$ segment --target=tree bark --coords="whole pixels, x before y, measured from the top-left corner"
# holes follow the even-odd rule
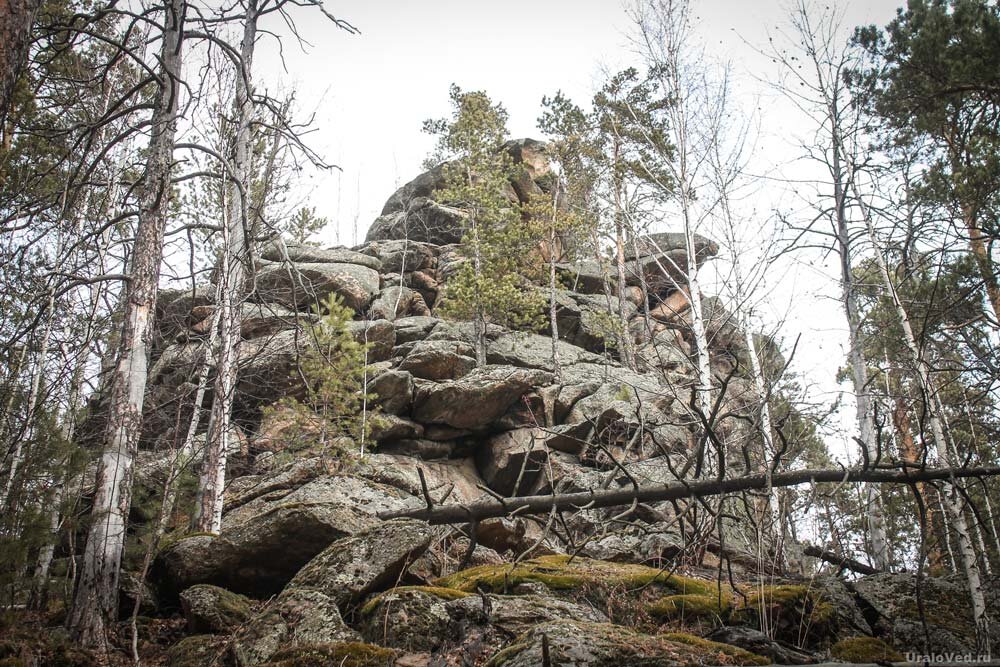
[[[445,505],[381,512],[379,518],[385,520],[396,518],[416,518],[436,525],[474,522],[510,515],[537,514],[564,511],[626,506],[636,502],[644,503],[693,498],[703,498],[766,488],[769,482],[765,473],[735,478],[683,481],[616,489],[595,489],[572,493],[504,498],[488,498],[470,503]],[[1000,476],[1000,466],[966,468],[917,468],[906,466],[896,469],[850,468],[788,471],[774,474],[770,481],[771,487],[786,487],[824,482],[837,483],[878,483],[911,484],[915,482],[955,478]]]
[[[121,353],[113,375],[104,450],[98,465],[91,521],[79,579],[67,624],[75,641],[84,646],[107,653],[107,629],[117,618],[118,586],[128,513],[131,502],[134,462],[138,446],[165,227],[171,194],[171,172],[176,131],[183,49],[183,29],[186,0],[169,0],[164,7],[160,79],[151,126],[151,134],[125,307],[125,318],[120,344]]]
[[[237,123],[232,164],[228,187],[228,215],[223,230],[223,249],[220,296],[217,308],[221,313],[220,343],[216,366],[216,376],[206,452],[200,479],[198,499],[193,527],[196,531],[218,533],[221,527],[227,458],[230,447],[231,421],[241,340],[241,306],[246,279],[246,268],[250,261],[250,249],[246,233],[248,226],[249,156],[250,133],[253,107],[250,95],[251,71],[256,39],[258,6],[256,0],[251,0],[247,5],[236,86],[236,111]]]
[[[38,12],[42,5],[42,0],[0,0],[0,125],[4,124],[11,105],[14,88],[27,59],[32,36],[32,28]]]

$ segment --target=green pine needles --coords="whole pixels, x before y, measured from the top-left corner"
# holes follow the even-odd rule
[[[502,105],[493,103],[482,91],[465,92],[453,85],[450,92],[453,109],[451,118],[425,121],[424,130],[438,137],[438,145],[431,161],[450,160],[444,167],[445,185],[434,192],[435,199],[461,209],[464,214],[464,233],[461,244],[465,261],[448,283],[444,312],[454,318],[472,320],[476,333],[475,347],[479,366],[486,363],[486,327],[489,322],[516,328],[537,328],[544,304],[537,291],[526,289],[525,283],[540,269],[538,250],[541,231],[529,221],[510,185],[517,168],[505,147],[507,114]]]
[[[320,321],[309,329],[310,344],[302,356],[297,371],[306,380],[303,398],[287,397],[265,409],[265,420],[280,417],[286,449],[293,451],[309,450],[336,458],[344,458],[351,454],[354,446],[358,446],[362,454],[371,430],[372,420],[377,418],[370,406],[376,395],[367,390],[367,353],[369,344],[357,342],[349,327],[354,312],[344,305],[338,295],[330,294],[322,305]]]

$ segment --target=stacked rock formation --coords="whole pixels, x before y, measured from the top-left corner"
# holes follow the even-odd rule
[[[209,664],[208,656],[239,664],[373,664],[430,665],[470,664],[539,665],[544,652],[557,665],[682,664],[755,664],[810,661],[839,641],[880,633],[888,639],[915,633],[899,608],[885,610],[861,583],[850,588],[835,578],[781,585],[766,597],[746,580],[753,577],[752,538],[733,526],[723,547],[716,535],[695,545],[702,566],[726,562],[727,576],[695,567],[692,578],[671,573],[692,544],[672,505],[580,511],[569,516],[496,518],[472,527],[432,527],[415,520],[381,521],[377,514],[435,503],[468,503],[486,494],[506,497],[673,481],[691,448],[696,424],[687,407],[694,380],[682,273],[687,260],[681,236],[662,234],[641,238],[629,254],[626,307],[640,367],[625,368],[607,343],[607,314],[620,312],[616,297],[608,293],[606,271],[596,260],[558,265],[565,286],[557,295],[559,374],[555,373],[549,335],[490,327],[487,366],[476,367],[471,324],[440,318],[440,306],[460,251],[463,212],[433,200],[441,168],[424,173],[392,195],[361,247],[327,249],[273,241],[261,252],[245,311],[236,408],[240,451],[233,453],[220,534],[172,536],[158,555],[152,575],[162,613],[181,606],[195,635],[170,650],[173,665]],[[312,306],[334,292],[355,312],[352,333],[369,345],[368,373],[379,413],[370,450],[358,461],[334,461],[309,445],[291,452],[282,412],[260,409],[302,389],[295,364],[310,342],[306,325],[315,320]],[[165,295],[158,310],[158,355],[150,373],[144,458],[162,457],[187,417],[213,309],[210,286]],[[507,146],[521,168],[508,193],[517,202],[552,187],[542,144],[526,139]],[[707,300],[715,369],[724,374],[739,353],[740,336],[719,303]],[[942,644],[967,645],[968,631],[941,621]],[[892,648],[876,641],[862,647],[872,659],[892,658]],[[706,239],[695,248],[704,262],[718,250]],[[664,625],[688,634],[664,634]]]

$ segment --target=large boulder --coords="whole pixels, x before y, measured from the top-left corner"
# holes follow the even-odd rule
[[[273,601],[242,631],[237,634],[233,642],[233,654],[239,667],[262,664],[278,651],[305,645],[360,641],[360,635],[345,624],[335,600],[317,590],[302,588],[295,588],[284,591]]]
[[[551,383],[551,375],[542,371],[505,366],[487,366],[474,369],[462,378],[452,381],[436,383],[422,383],[417,386],[413,411],[414,417],[420,422],[444,424],[457,428],[484,428],[505,413],[511,405],[533,388]]]
[[[462,341],[442,340],[422,340],[415,343],[399,365],[397,370],[409,372],[416,378],[438,381],[459,379],[472,371],[476,364],[475,353],[471,345]]]
[[[390,286],[381,290],[369,309],[369,317],[373,319],[382,319],[393,321],[400,317],[419,316],[430,316],[430,310],[419,292],[403,286]]]
[[[861,605],[872,611],[871,616],[875,620],[873,628],[878,635],[885,638],[900,651],[924,654],[925,638],[928,652],[934,654],[954,653],[959,655],[974,652],[976,647],[975,631],[968,588],[959,577],[923,577],[919,581],[914,573],[883,573],[864,577],[850,584]],[[1000,650],[1000,639],[993,637],[992,651]],[[921,601],[917,600],[919,585]],[[924,614],[921,619],[921,602]]]
[[[634,259],[638,257],[645,257],[673,251],[686,251],[687,247],[685,234],[681,232],[664,232],[643,235],[635,239],[634,245],[626,244],[624,255],[626,259]],[[697,258],[701,262],[716,255],[719,250],[718,244],[698,234],[693,234],[693,241]]]
[[[421,174],[401,187],[387,200],[380,215],[370,227],[366,236],[366,242],[393,240],[406,240],[437,245],[444,245],[460,242],[465,230],[465,211],[434,200],[436,192],[446,185],[447,172],[454,163],[444,162]],[[532,196],[548,192],[552,186],[548,159],[545,155],[545,143],[531,139],[518,139],[507,142],[502,149],[508,153],[516,167],[510,179],[507,195],[513,202],[526,203]]]
[[[378,524],[377,512],[408,507],[408,494],[391,487],[349,475],[328,475],[316,479],[292,491],[276,491],[256,498],[226,513],[219,535],[197,535],[180,539],[161,551],[157,559],[157,578],[164,590],[177,592],[198,583],[211,583],[235,591],[261,597],[276,593],[308,562],[336,540],[369,529]]]
[[[727,644],[720,644],[686,634],[645,635],[618,625],[571,620],[559,620],[536,625],[515,644],[504,651],[502,663],[505,667],[534,667],[543,664],[543,650],[552,664],[567,667],[617,667],[621,665],[642,665],[646,667],[676,667],[695,664],[722,665],[766,665],[770,660]]]
[[[256,296],[259,301],[276,302],[297,310],[307,310],[312,306],[323,302],[329,294],[339,294],[346,306],[359,313],[363,312],[380,288],[380,278],[377,270],[357,264],[337,263],[298,263],[290,266],[276,263],[268,263],[260,267],[256,276]]]
[[[540,478],[546,473],[549,454],[545,444],[547,437],[543,429],[518,429],[490,436],[477,452],[476,461],[481,475],[491,489],[504,496],[528,495]]]
[[[308,589],[321,592],[332,599],[343,612],[369,594],[393,585],[413,562],[427,549],[433,537],[433,531],[426,523],[414,520],[395,520],[382,523],[365,532],[336,541],[305,565],[288,584],[286,591],[297,589]]]
[[[187,589],[180,594],[181,608],[187,623],[189,632],[197,634],[228,634],[246,623],[253,615],[253,604],[251,600],[243,596],[212,585],[197,585]]]

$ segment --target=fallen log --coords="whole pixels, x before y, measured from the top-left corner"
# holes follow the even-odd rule
[[[844,569],[847,569],[862,575],[870,575],[877,574],[880,570],[850,558],[840,556],[834,553],[813,545],[809,545],[803,549],[803,553],[807,556],[814,557]]]
[[[760,474],[728,479],[685,480],[663,484],[643,485],[618,489],[593,489],[581,492],[504,498],[492,497],[465,504],[450,504],[378,513],[380,519],[415,518],[437,525],[475,522],[515,514],[541,514],[553,511],[561,511],[615,507],[638,503],[708,497],[770,487],[786,487],[812,483],[875,483],[908,484],[927,481],[1000,475],[1000,467],[929,468],[903,464],[893,468],[851,468],[787,471],[770,475]]]

